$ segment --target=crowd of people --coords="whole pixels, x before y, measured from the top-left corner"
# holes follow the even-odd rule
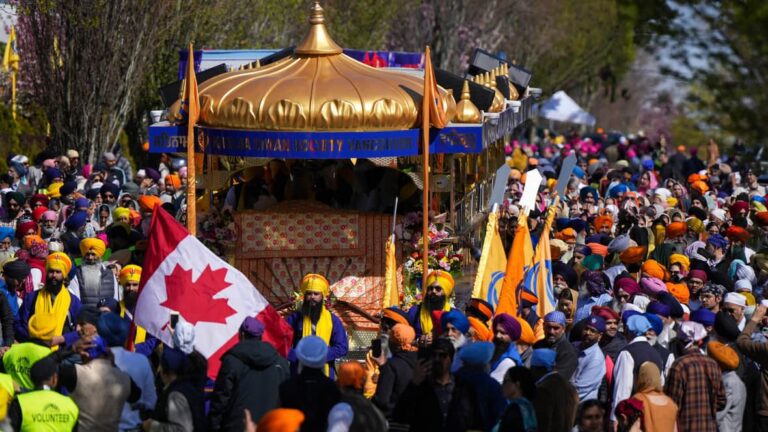
[[[194,350],[194,327],[183,320],[173,324],[173,345],[166,345],[133,323],[151,217],[156,207],[183,217],[187,170],[164,155],[159,165],[136,170],[122,157],[106,152],[95,165],[83,164],[73,149],[63,154],[7,155],[9,170],[0,177],[0,342],[0,425],[4,430],[159,431],[470,431],[715,431],[768,430],[768,291],[768,213],[765,188],[745,161],[722,154],[711,141],[706,161],[681,146],[668,153],[665,143],[653,143],[643,136],[619,137],[546,134],[534,143],[512,143],[506,148],[511,168],[500,229],[506,247],[511,244],[519,218],[527,218],[535,248],[549,214],[554,213],[551,246],[554,310],[543,315],[535,286],[518,286],[519,309],[514,313],[498,313],[488,299],[473,298],[460,306],[455,299],[456,284],[451,272],[431,270],[418,304],[382,310],[379,333],[362,362],[349,359],[349,340],[342,321],[327,305],[331,285],[322,274],[307,274],[300,283],[301,301],[285,319],[293,330],[293,347],[285,358],[264,337],[265,324],[250,316],[241,324],[238,343],[223,355],[216,380],[208,379],[206,358]],[[526,214],[519,206],[527,170],[538,169],[544,177],[535,208]],[[573,152],[579,160],[557,205],[552,200],[561,164]],[[220,204],[237,207],[244,189],[232,187]],[[272,195],[268,180],[258,187]]]

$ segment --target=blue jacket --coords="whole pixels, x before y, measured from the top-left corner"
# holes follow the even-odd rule
[[[334,364],[335,360],[340,359],[347,355],[348,351],[348,338],[342,322],[335,314],[331,313],[332,325],[332,329],[327,357],[327,360],[332,379],[334,376]],[[301,311],[297,311],[286,317],[286,321],[294,330],[292,347],[295,348],[302,336],[303,324],[303,316]],[[295,375],[298,371],[298,360],[292,348],[288,355],[288,359],[291,364],[291,372]]]
[[[22,342],[26,342],[30,340],[29,331],[29,319],[35,314],[35,305],[38,294],[42,291],[35,291],[25,296],[21,309],[15,323],[15,333],[16,339]],[[81,304],[78,298],[74,295],[70,295],[71,299],[68,316],[67,316],[62,335],[65,340],[65,346],[70,346],[79,339],[79,335],[76,329],[76,318],[81,308]],[[67,289],[65,286],[60,289]]]

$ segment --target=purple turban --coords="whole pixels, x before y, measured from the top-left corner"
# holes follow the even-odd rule
[[[505,313],[502,313],[495,316],[492,323],[494,332],[495,334],[495,329],[497,326],[502,328],[506,334],[510,337],[512,341],[517,341],[520,337],[522,333],[522,327],[518,320],[509,315]]]
[[[640,293],[640,286],[635,280],[630,277],[622,277],[616,279],[614,285],[615,290],[617,291],[620,289],[624,291],[631,296]]]
[[[609,287],[607,278],[603,272],[587,270],[583,272],[581,277],[590,296],[597,297],[607,292]]]

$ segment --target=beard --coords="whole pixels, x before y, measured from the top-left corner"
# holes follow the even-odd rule
[[[509,342],[503,341],[497,338],[493,338],[494,348],[494,353],[493,358],[497,358],[499,357],[506,352],[509,348],[511,343]]]
[[[45,284],[45,288],[48,292],[53,293],[55,294],[59,292],[63,286],[63,281],[60,281],[56,279],[49,277],[46,280]]]
[[[322,303],[314,301],[304,301],[302,305],[301,311],[303,316],[309,316],[312,323],[317,323],[320,317],[322,310]]]
[[[425,300],[425,305],[429,311],[438,311],[443,310],[446,300],[445,296],[440,296],[428,295]]]
[[[42,229],[41,230],[44,235],[49,236],[53,235],[56,229],[55,227],[50,227],[44,226],[40,228]]]
[[[449,338],[455,349],[457,350],[466,344],[467,340],[466,336],[464,334],[460,334],[457,338]]]
[[[138,298],[138,292],[126,290],[124,293],[124,297],[123,298],[125,306],[128,310],[133,310],[136,305]]]

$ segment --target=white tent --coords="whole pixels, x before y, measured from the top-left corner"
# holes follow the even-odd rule
[[[592,127],[596,124],[596,118],[591,114],[584,110],[569,96],[562,90],[557,92],[548,100],[542,103],[539,107],[538,114],[539,116],[552,121],[585,125]]]

